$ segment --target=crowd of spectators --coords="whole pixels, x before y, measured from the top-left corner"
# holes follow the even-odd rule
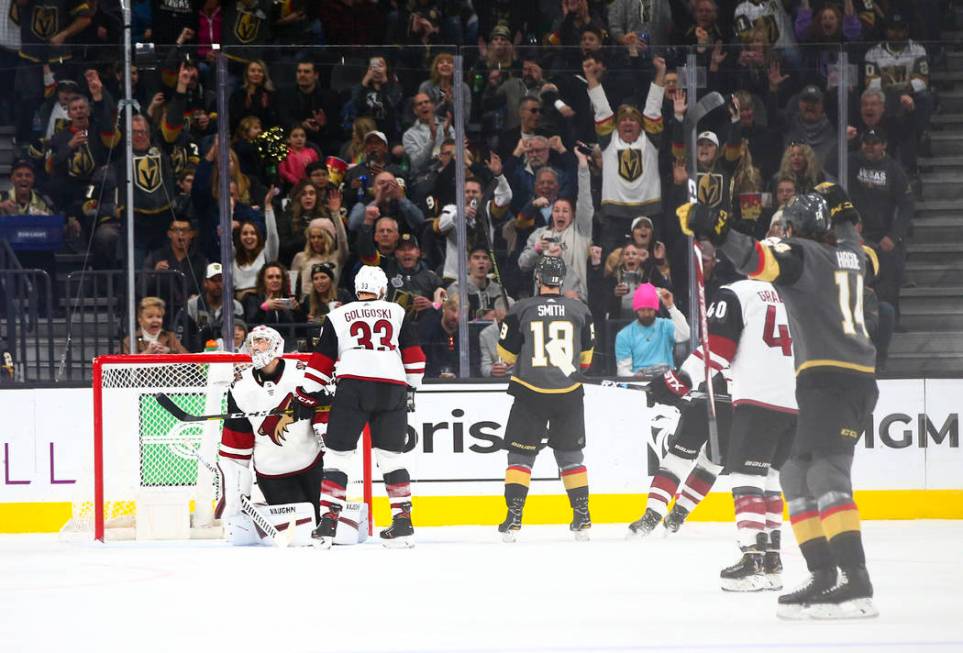
[[[513,302],[532,293],[532,269],[541,255],[562,256],[568,270],[562,293],[588,303],[602,337],[596,371],[634,376],[688,337],[688,247],[673,216],[690,192],[686,154],[696,159],[698,200],[736,214],[739,228],[762,238],[789,198],[837,175],[840,148],[848,148],[848,187],[864,219],[863,236],[880,261],[875,293],[896,312],[921,151],[935,103],[928,76],[944,0],[541,0],[529,3],[471,0],[133,0],[133,40],[143,44],[131,76],[138,111],[126,135],[117,108],[123,93],[122,22],[118,0],[11,0],[9,13],[0,18],[0,74],[10,92],[0,99],[0,123],[15,126],[17,155],[0,215],[63,214],[68,241],[84,249],[93,268],[181,272],[184,288],[141,301],[138,350],[200,351],[219,333],[223,266],[231,266],[235,295],[232,309],[238,321],[287,326],[291,345],[310,337],[331,307],[351,299],[352,279],[360,264],[381,265],[389,276],[389,299],[403,303],[418,323],[429,357],[429,376],[448,376],[457,366],[458,329],[471,328],[473,373],[501,377],[512,370],[493,353],[499,323]],[[456,98],[460,96],[466,136],[464,189],[470,325],[458,324],[455,162]],[[683,117],[690,103],[681,74],[688,53],[696,55],[707,90],[722,91],[728,103],[703,123],[692,153],[684,147]],[[226,166],[218,158],[216,95],[219,80],[228,84],[230,152]],[[219,174],[228,174],[233,233],[222,233],[219,220]],[[280,129],[288,149],[279,161],[266,156],[265,135]],[[133,198],[128,198],[122,139],[133,148]],[[123,235],[131,225],[135,236],[134,261],[123,258]],[[217,49],[228,57],[228,80],[216,79]],[[464,84],[455,89],[455,53],[464,57]],[[837,133],[839,105],[848,106],[846,133]],[[233,241],[233,261],[220,260],[223,238]],[[727,266],[717,265],[709,286],[726,282]],[[650,334],[660,337],[659,352],[640,345]],[[134,224],[127,226],[126,203],[134,203]]]

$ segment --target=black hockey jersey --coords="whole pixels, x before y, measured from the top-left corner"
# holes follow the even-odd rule
[[[874,375],[876,353],[865,324],[863,305],[866,256],[854,224],[841,223],[834,226],[837,242],[836,246],[800,238],[756,242],[740,233],[731,232],[721,249],[750,278],[773,282],[786,306],[792,338],[797,376],[808,370],[817,369],[845,371]]]
[[[594,326],[589,308],[579,300],[555,295],[540,295],[517,302],[510,310],[502,324],[497,350],[499,358],[516,367],[510,381],[509,394],[520,387],[539,393],[559,394],[580,390],[581,384],[575,375],[579,368],[586,369],[591,365],[594,348]]]

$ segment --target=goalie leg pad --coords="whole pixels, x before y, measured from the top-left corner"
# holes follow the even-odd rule
[[[314,507],[309,503],[303,502],[262,506],[257,506],[261,512],[280,533],[293,528],[289,542],[289,546],[313,546],[311,532],[315,527],[315,514]]]
[[[221,496],[215,511],[215,518],[225,519],[242,513],[240,501],[241,495],[251,497],[253,478],[250,470],[247,466],[246,461],[242,463],[231,458],[221,457],[217,464],[222,483]]]
[[[230,544],[235,546],[270,545],[269,541],[262,540],[261,536],[252,519],[246,514],[240,513],[223,519],[225,540]]]

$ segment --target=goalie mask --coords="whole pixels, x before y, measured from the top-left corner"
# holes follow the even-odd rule
[[[279,332],[270,327],[260,325],[253,328],[249,334],[244,349],[251,355],[253,367],[258,370],[262,369],[276,359],[282,356],[284,348],[284,341]],[[255,346],[255,342],[267,341],[267,347],[261,345]]]
[[[379,299],[383,299],[387,291],[387,278],[384,272],[380,267],[372,266],[363,266],[356,275],[354,283],[356,296],[362,293],[368,293],[373,294]]]

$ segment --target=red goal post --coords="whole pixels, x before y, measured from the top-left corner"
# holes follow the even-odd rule
[[[233,379],[252,361],[247,354],[214,353],[171,355],[108,355],[95,358],[93,365],[93,463],[89,482],[83,482],[73,503],[73,515],[64,532],[90,532],[96,540],[133,538],[137,533],[137,501],[147,493],[160,494],[166,501],[191,511],[191,537],[214,537],[220,532],[213,520],[213,507],[219,488],[214,488],[214,476],[198,458],[215,465],[222,421],[180,422],[157,402],[156,395],[163,392],[190,415],[226,413],[227,392]],[[355,469],[350,470],[349,500],[368,503],[369,534],[372,528],[371,515],[372,460],[369,434],[366,427]],[[307,361],[308,354],[286,354],[285,359]]]

